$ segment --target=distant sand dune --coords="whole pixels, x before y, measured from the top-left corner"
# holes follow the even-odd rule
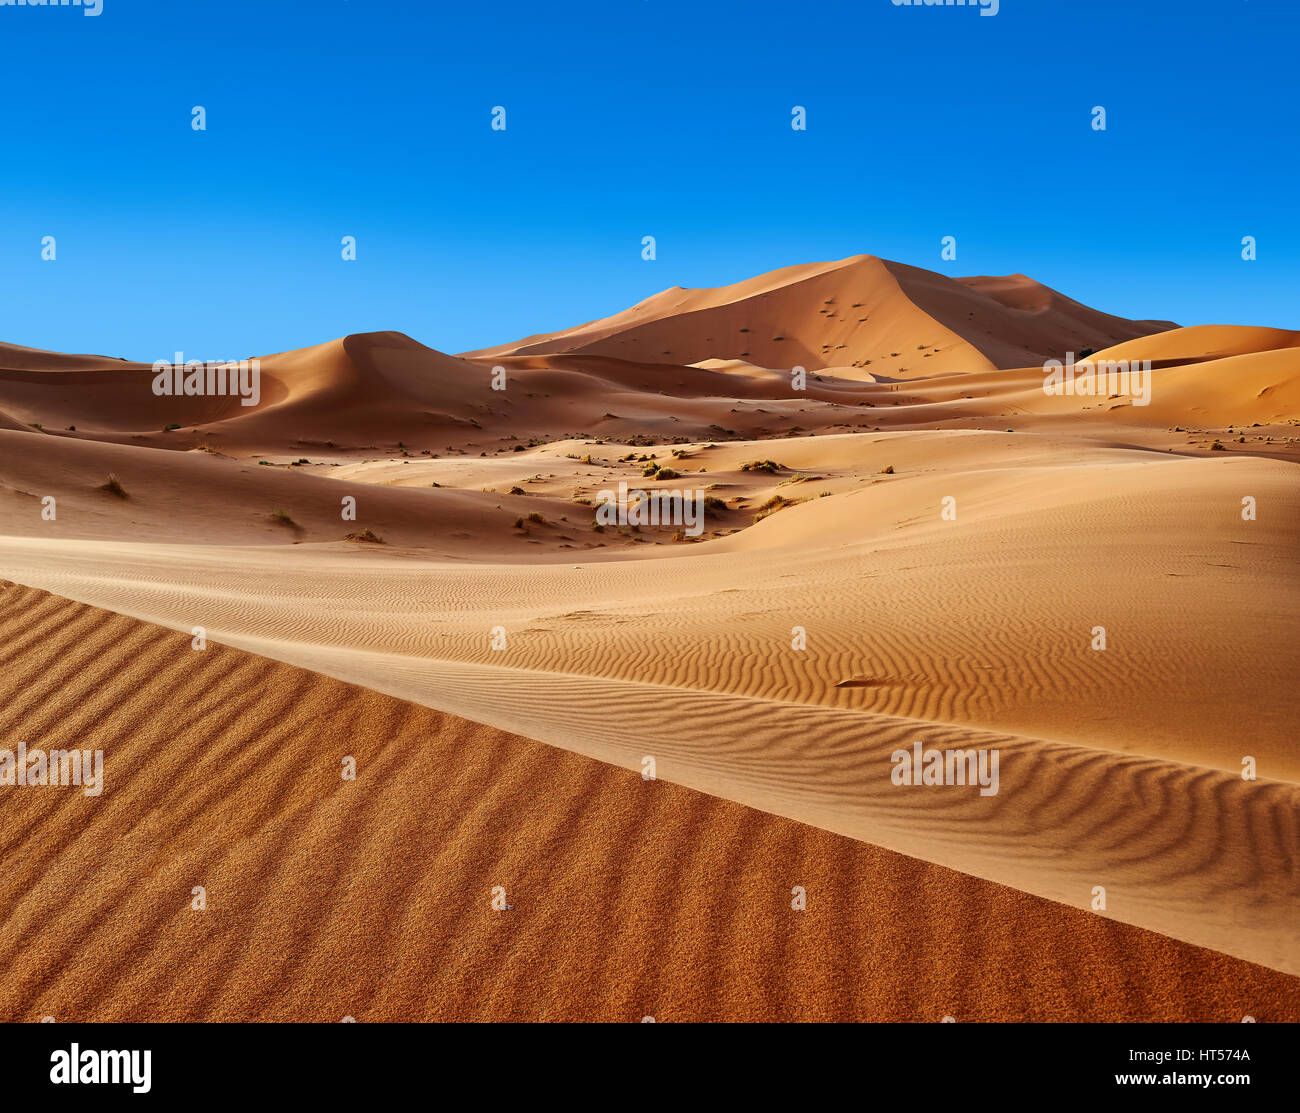
[[[1175,329],[1125,341],[1094,353],[1093,360],[1116,359],[1166,361],[1180,360],[1207,361],[1232,356],[1300,348],[1300,332],[1273,328],[1242,326],[1199,325]]]
[[[577,353],[692,364],[708,358],[743,359],[768,367],[858,367],[868,360],[872,371],[916,375],[1010,367],[1064,353],[1066,343],[1096,348],[1172,327],[1170,322],[1130,321],[1093,310],[1023,276],[959,279],[863,254],[834,262],[784,268],[729,286],[702,290],[668,289],[613,317],[467,354],[480,359],[542,354]]]

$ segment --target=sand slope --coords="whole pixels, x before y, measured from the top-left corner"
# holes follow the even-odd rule
[[[0,718],[5,738],[104,749],[106,792],[94,799],[64,788],[1,789],[0,1017],[7,1020],[312,1020],[585,1019],[625,1021],[726,1019],[1009,1020],[1295,1020],[1300,1017],[1300,980],[697,793],[217,645],[197,653],[187,637],[11,585],[0,591]],[[806,888],[808,911],[790,910],[792,886]],[[490,910],[494,885],[504,886],[510,911]],[[343,754],[357,758],[357,780],[340,779]],[[191,910],[193,886],[206,888],[206,911]]]
[[[698,546],[666,546],[657,560],[588,556],[579,564],[439,562],[388,549],[302,545],[287,565],[276,549],[8,539],[0,553],[14,579],[185,630],[199,623],[216,639],[635,769],[647,752],[660,762],[660,777],[1084,908],[1096,884],[1109,888],[1115,917],[1285,970],[1300,970],[1295,704],[1291,675],[1300,616],[1294,561],[1300,510],[1290,464],[1248,459],[1186,460],[1142,450],[1089,451],[1078,464],[1013,437],[1020,462],[994,434],[882,434],[867,460],[898,469],[855,490],[793,506],[740,533]],[[901,791],[889,781],[891,752],[920,740],[928,746],[997,748],[1005,755],[1001,795]],[[710,475],[726,477],[742,445],[709,453]],[[1264,511],[1257,522],[1241,521],[1240,494],[1254,490]],[[836,442],[829,438],[790,443],[827,461]],[[942,474],[925,467],[937,441],[953,449]],[[948,491],[963,508],[957,522],[943,522],[937,508]],[[1240,780],[1245,756],[1257,762],[1259,781]],[[794,627],[807,631],[809,650],[791,651]],[[1107,628],[1107,650],[1092,650],[1095,626]],[[863,446],[863,437],[839,439],[845,456]],[[496,628],[508,635],[505,650],[491,648]]]

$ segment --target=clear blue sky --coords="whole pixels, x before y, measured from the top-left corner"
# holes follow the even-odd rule
[[[398,329],[447,352],[485,346],[611,314],[665,287],[721,285],[781,266],[866,252],[958,275],[1024,272],[1098,308],[1127,316],[1300,328],[1299,17],[1291,0],[1222,2],[1003,0],[995,18],[972,9],[895,7],[889,0],[847,0],[807,5],[750,0],[446,3],[106,0],[98,18],[74,8],[0,8],[5,104],[0,111],[0,340],[135,358],[236,358],[299,347],[360,330]],[[940,261],[942,236],[958,237],[958,261]],[[340,238],[357,236],[358,261],[340,260]],[[43,235],[57,236],[57,262],[40,261]],[[1258,261],[1240,260],[1242,236],[1258,238]],[[808,131],[790,129],[791,106],[807,107]],[[642,262],[640,238],[657,236],[658,260]],[[1091,130],[1092,106],[1108,108],[1108,131]],[[507,107],[507,131],[490,130],[492,106]],[[191,130],[192,106],[206,106],[208,131]]]

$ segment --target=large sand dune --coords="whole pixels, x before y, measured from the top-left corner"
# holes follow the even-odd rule
[[[929,374],[1021,365],[1065,352],[1068,344],[1096,348],[1173,327],[1170,322],[1130,321],[1094,311],[1024,277],[952,279],[940,274],[870,256],[855,256],[845,260],[785,268],[727,287],[697,290],[670,288],[613,317],[470,354],[480,358],[547,353],[579,353],[691,363],[710,358],[739,358],[770,367],[866,367],[890,375]]]

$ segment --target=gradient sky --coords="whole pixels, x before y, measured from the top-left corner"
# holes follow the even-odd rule
[[[446,352],[477,348],[606,316],[669,286],[713,287],[786,265],[869,253],[957,275],[1023,272],[1099,309],[1133,317],[1300,328],[1300,147],[1297,143],[1300,19],[1291,0],[1226,0],[1222,3],[1003,1],[992,19],[971,8],[897,8],[888,0],[800,3],[640,0],[537,4],[104,0],[104,10],[0,7],[5,103],[0,112],[0,341],[139,359],[247,357],[309,345],[352,332],[395,328]],[[958,261],[940,261],[942,236],[958,237]],[[357,236],[358,261],[340,260],[340,238]],[[807,107],[808,131],[790,129],[791,106]],[[43,235],[57,236],[57,262],[40,260]],[[1242,236],[1258,238],[1258,261],[1241,261]],[[191,130],[191,106],[207,107],[208,131]],[[1092,106],[1108,108],[1108,131],[1091,130]],[[507,107],[507,131],[490,130],[492,106]],[[640,239],[657,236],[658,260],[642,261]]]

